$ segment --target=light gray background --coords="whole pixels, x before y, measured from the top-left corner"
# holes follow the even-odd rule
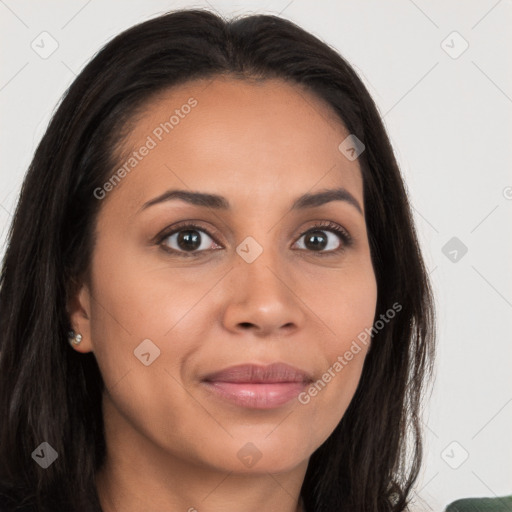
[[[202,2],[85,0],[59,1],[0,0],[0,33],[2,48],[0,74],[1,135],[0,140],[0,256],[5,252],[5,239],[24,174],[59,98],[92,55],[122,29],[178,7],[204,7],[227,14],[261,12],[282,14],[338,49],[356,68],[371,92],[383,116],[410,192],[419,234],[436,293],[439,328],[437,375],[431,401],[425,418],[427,460],[416,490],[417,510],[442,510],[447,503],[461,497],[512,494],[512,460],[511,311],[512,307],[511,236],[512,184],[511,165],[512,69],[510,65],[512,6],[511,0],[453,1],[400,0],[396,1],[314,1],[294,0],[251,2],[219,1]],[[39,35],[46,30],[58,43],[57,51],[44,60],[31,47],[32,42],[48,50],[52,41]],[[465,256],[449,247],[441,250],[455,236],[469,249]],[[460,56],[465,40],[469,46]]]

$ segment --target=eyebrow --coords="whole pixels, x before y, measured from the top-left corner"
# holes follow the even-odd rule
[[[193,192],[182,190],[168,190],[162,194],[146,202],[139,211],[144,210],[156,204],[173,200],[181,200],[190,204],[218,210],[228,210],[231,208],[228,200],[222,196],[214,194],[199,192]],[[332,201],[343,201],[354,206],[363,215],[362,208],[357,200],[350,192],[343,188],[328,189],[313,193],[307,193],[297,198],[292,205],[291,210],[302,210],[321,206]]]

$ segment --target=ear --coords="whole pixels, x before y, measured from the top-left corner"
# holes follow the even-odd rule
[[[79,284],[75,283],[72,285],[73,293],[71,294],[67,304],[67,310],[71,326],[76,334],[82,334],[82,340],[79,345],[69,344],[73,349],[82,353],[93,352],[93,347],[91,337],[91,327],[90,323],[91,313],[91,294],[88,286],[85,282]]]

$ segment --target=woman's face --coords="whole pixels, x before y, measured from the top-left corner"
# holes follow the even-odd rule
[[[345,355],[358,335],[373,324],[377,294],[364,217],[362,177],[358,161],[347,158],[338,147],[350,134],[320,100],[296,87],[274,79],[256,83],[219,77],[211,81],[195,81],[170,90],[152,102],[135,124],[110,184],[95,193],[101,202],[90,282],[82,287],[72,310],[72,323],[84,340],[75,350],[94,353],[105,381],[104,414],[107,431],[116,432],[109,440],[120,447],[130,444],[130,457],[188,461],[200,466],[238,472],[283,472],[299,466],[327,439],[343,416],[357,388],[368,347],[363,344],[348,362]],[[323,197],[318,193],[344,189],[344,194]],[[262,367],[276,363],[290,365],[294,369]],[[341,370],[332,370],[339,357],[345,361]]]

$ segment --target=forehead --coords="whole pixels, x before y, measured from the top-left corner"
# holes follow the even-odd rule
[[[259,200],[271,205],[277,193],[285,201],[307,192],[340,185],[348,190],[362,202],[362,179],[358,162],[347,159],[337,147],[350,134],[328,105],[311,93],[300,87],[275,79],[256,82],[224,77],[217,77],[213,79],[189,82],[161,93],[147,104],[133,124],[131,132],[124,142],[119,167],[124,166],[126,176],[111,194],[122,197],[135,207],[170,188],[201,190],[224,195],[235,205],[246,208]]]

